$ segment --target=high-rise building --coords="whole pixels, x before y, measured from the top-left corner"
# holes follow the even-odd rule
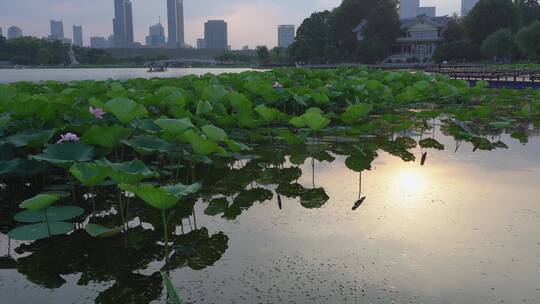
[[[293,25],[278,25],[278,47],[284,48],[288,48],[294,41],[295,39],[295,26]]]
[[[222,20],[210,20],[205,23],[205,27],[204,31],[205,35],[205,48],[210,49],[221,49],[225,50],[228,49],[228,26],[226,22]]]
[[[205,49],[206,47],[206,43],[205,39],[201,38],[200,38],[196,40],[196,45],[197,49]]]
[[[83,45],[83,39],[82,26],[80,25],[73,25],[73,43],[74,45],[82,47]]]
[[[462,17],[463,17],[467,16],[470,11],[471,11],[478,2],[480,0],[461,0],[461,13]]]
[[[127,47],[131,46],[134,42],[133,23],[133,11],[132,4],[130,0],[114,0],[114,6],[115,16],[113,19],[114,47]]]
[[[106,38],[102,37],[90,37],[90,42],[91,48],[102,49],[111,47],[110,43],[109,42]]]
[[[18,38],[23,36],[23,31],[19,28],[16,26],[11,26],[8,30],[7,38],[9,39],[13,39]]]
[[[128,46],[129,46],[133,45],[134,41],[134,35],[133,14],[133,10],[132,3],[130,0],[126,0],[125,6],[126,26],[126,41]]]
[[[172,47],[185,47],[184,19],[183,0],[167,0],[167,12],[168,34],[168,44]]]
[[[399,3],[399,15],[400,19],[404,19],[413,18],[417,17],[420,5],[420,0],[400,0]]]
[[[50,20],[50,30],[51,34],[50,34],[49,38],[55,38],[60,40],[64,39],[64,32],[63,21]]]
[[[4,28],[0,27],[0,36],[3,36],[3,29]]]
[[[146,38],[146,43],[147,47],[162,47],[166,45],[166,41],[165,32],[164,28],[160,22],[158,22],[158,23],[149,27],[149,34]]]
[[[424,15],[428,17],[436,17],[436,7],[419,7],[419,9],[417,15]]]

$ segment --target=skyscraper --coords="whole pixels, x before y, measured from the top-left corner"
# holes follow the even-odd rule
[[[23,33],[21,29],[16,26],[11,26],[8,30],[7,38],[9,39],[13,39],[18,38],[23,36]]]
[[[60,20],[60,21],[51,20],[50,23],[50,32],[51,30],[50,38],[60,39],[60,40],[64,39],[64,34],[63,21]]]
[[[417,17],[420,5],[420,0],[400,0],[399,3],[399,15],[400,19],[404,19],[413,18]]]
[[[461,13],[462,17],[464,17],[468,15],[468,14],[474,7],[478,2],[480,0],[462,0],[461,3]]]
[[[226,22],[222,20],[210,20],[205,23],[205,48],[210,49],[221,49],[225,50],[228,49],[228,32],[227,28],[228,26]]]
[[[73,25],[73,43],[74,45],[82,47],[83,45],[83,41],[82,26],[80,25]]]
[[[126,0],[125,6],[126,26],[126,41],[128,46],[129,46],[133,45],[134,41],[134,37],[133,14],[132,2],[130,0]]]
[[[114,46],[117,47],[126,47],[130,46],[134,43],[133,22],[133,13],[132,4],[130,0],[114,0],[115,17],[113,20]]]
[[[166,41],[164,28],[160,22],[159,22],[155,25],[153,25],[149,27],[149,34],[146,38],[146,45],[149,47],[162,47],[166,45]]]
[[[293,25],[278,25],[278,47],[284,48],[288,48],[294,41],[295,37],[295,26]]]
[[[184,19],[183,0],[167,0],[167,11],[168,33],[168,44],[172,47],[182,47],[185,45],[184,28]]]

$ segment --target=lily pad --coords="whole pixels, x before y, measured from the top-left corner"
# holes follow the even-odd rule
[[[87,224],[85,228],[85,231],[90,235],[94,237],[102,238],[115,236],[121,232],[121,228],[119,227],[114,228],[110,228],[95,224]]]
[[[94,163],[78,163],[71,166],[69,171],[75,178],[86,186],[91,187],[95,186],[103,182],[108,176],[104,171],[102,167]]]
[[[146,155],[154,153],[165,153],[170,152],[174,150],[174,145],[173,145],[166,141],[154,136],[148,136],[140,136],[134,137],[129,140],[124,140],[123,143],[137,151],[140,154]]]
[[[132,100],[125,98],[114,98],[106,103],[104,106],[105,111],[112,113],[121,123],[127,123],[137,118],[143,118],[148,116],[148,112],[144,106]]]
[[[14,229],[8,232],[8,236],[16,240],[26,241],[30,241],[42,239],[47,238],[51,235],[60,235],[65,234],[73,230],[75,226],[71,223],[63,222],[49,222],[47,228],[47,223],[41,223],[29,225],[22,226]]]
[[[98,145],[103,147],[111,149],[115,148],[119,145],[121,141],[127,138],[131,135],[132,131],[131,130],[117,125],[111,126],[93,126],[84,133],[82,137],[82,141],[88,144],[94,145]]]
[[[76,162],[83,162],[92,160],[94,156],[94,148],[86,144],[78,142],[67,142],[65,143],[52,145],[47,148],[43,150],[42,154],[36,155],[31,155],[30,158],[35,160],[48,162],[53,164],[59,166],[66,168]]]
[[[42,211],[49,207],[52,204],[57,201],[61,199],[60,195],[56,194],[40,194],[32,198],[26,200],[21,203],[20,206],[22,208],[34,211]]]
[[[19,213],[14,216],[15,221],[23,223],[34,223],[45,222],[48,218],[48,221],[52,222],[56,222],[63,221],[75,218],[83,214],[84,213],[84,209],[74,206],[62,206],[60,207],[50,207],[46,209],[47,215],[47,219],[45,216],[44,211],[40,211],[26,210]]]

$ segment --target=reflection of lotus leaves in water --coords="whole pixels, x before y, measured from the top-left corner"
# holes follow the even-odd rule
[[[317,188],[313,189],[306,189],[301,195],[301,204],[303,207],[311,209],[316,208],[321,208],[329,199],[329,197],[324,189],[325,188]]]
[[[220,259],[227,249],[229,238],[222,232],[209,236],[208,229],[204,228],[192,231],[187,234],[173,237],[174,247],[173,245],[174,252],[167,267],[174,269],[181,267],[187,266],[195,270],[200,270],[212,265]]]

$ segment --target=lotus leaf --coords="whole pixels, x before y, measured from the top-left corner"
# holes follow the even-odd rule
[[[122,123],[126,123],[130,122],[136,118],[143,118],[148,116],[148,112],[144,106],[132,100],[125,98],[115,98],[107,102],[104,106],[104,110],[111,113]]]
[[[194,126],[189,118],[175,119],[160,118],[155,121],[155,124],[162,128],[164,131],[170,134],[175,135],[179,135],[194,127]]]
[[[45,161],[61,167],[67,168],[76,162],[83,162],[92,160],[94,156],[94,148],[86,144],[78,142],[71,142],[73,141],[59,144],[52,145],[43,150],[42,154],[30,156],[30,159],[41,161]]]
[[[32,198],[26,200],[21,203],[20,206],[22,208],[34,211],[42,211],[49,207],[50,205],[59,200],[60,200],[60,195],[56,194],[40,194]]]
[[[47,215],[46,219],[44,212],[40,211],[26,210],[19,213],[14,216],[15,221],[23,223],[33,223],[46,222],[47,220],[51,222],[58,222],[72,219],[78,217],[84,213],[84,209],[74,206],[63,206],[59,207],[50,207],[46,209]]]
[[[115,148],[119,145],[121,141],[127,138],[132,134],[132,130],[116,125],[110,126],[100,126],[94,125],[84,133],[82,137],[82,141],[88,144],[93,145],[98,145],[107,148],[111,149]]]
[[[145,155],[155,153],[165,153],[170,152],[174,150],[174,146],[166,141],[154,136],[137,136],[127,140],[123,141],[123,143],[129,146],[134,149],[140,154]]]
[[[78,163],[73,165],[72,165],[69,171],[74,177],[86,186],[93,187],[103,182],[108,177],[102,166],[100,166],[94,163]]]
[[[8,232],[8,234],[12,239],[24,241],[30,241],[42,239],[47,238],[51,235],[58,235],[65,234],[73,230],[75,226],[71,223],[61,222],[50,222],[48,223],[41,223],[29,225],[22,226],[14,229]]]
[[[145,179],[160,176],[155,172],[150,170],[142,161],[138,160],[120,163],[112,163],[105,159],[95,161],[99,165],[104,169],[104,171],[110,178],[118,183],[134,184],[139,182]]]
[[[201,128],[204,133],[208,138],[209,139],[216,142],[222,142],[229,138],[227,134],[224,130],[213,125],[206,125]]]
[[[128,191],[133,193],[139,197],[145,202],[156,209],[165,210],[169,209],[175,206],[182,197],[196,192],[200,190],[200,184],[186,185],[180,184],[162,187],[155,187],[152,185],[147,184],[136,186],[125,184],[120,184],[119,188],[125,191]]]
[[[85,226],[85,230],[90,236],[95,237],[102,238],[115,236],[121,232],[121,228],[120,227],[114,228],[108,228],[100,225],[94,224],[88,224]]]
[[[24,147],[26,146],[35,148],[36,147],[41,147],[51,139],[55,133],[54,130],[41,130],[43,131],[35,130],[25,130],[14,135],[8,136],[5,140],[5,142],[10,143],[17,147]]]

